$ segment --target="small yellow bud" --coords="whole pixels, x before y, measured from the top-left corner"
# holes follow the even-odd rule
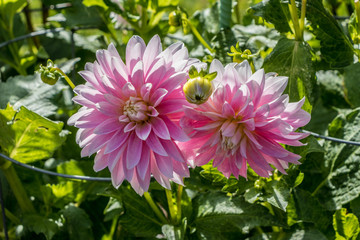
[[[205,103],[211,95],[213,91],[212,85],[210,80],[209,80],[204,77],[198,76],[199,77],[189,79],[185,85],[184,84],[183,90],[185,94],[185,96],[188,102],[199,105]]]

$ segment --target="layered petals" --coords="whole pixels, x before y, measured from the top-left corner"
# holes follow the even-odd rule
[[[304,99],[294,103],[289,103],[289,97],[282,94],[286,87],[287,77],[277,77],[274,73],[266,74],[262,68],[253,74],[247,60],[240,64],[229,64],[224,67],[218,60],[214,60],[210,67],[210,72],[217,71],[217,76],[212,82],[214,91],[207,103],[197,106],[186,107],[184,116],[179,123],[192,140],[180,145],[181,150],[190,158],[194,166],[201,166],[213,159],[213,165],[227,177],[233,174],[236,178],[240,175],[246,178],[248,165],[261,177],[269,177],[273,169],[270,165],[278,169],[282,173],[286,174],[285,170],[289,163],[299,164],[299,156],[288,151],[280,144],[285,144],[293,146],[299,146],[304,145],[299,141],[308,135],[294,131],[310,122],[310,114],[301,109]]]
[[[184,113],[183,105],[187,105],[182,90],[182,85],[186,82],[189,68],[193,65],[198,68],[206,67],[199,60],[189,59],[187,50],[182,43],[175,43],[163,51],[160,38],[156,35],[149,41],[148,45],[138,36],[133,36],[127,44],[125,61],[122,60],[114,45],[110,44],[107,50],[97,50],[96,55],[97,60],[93,63],[86,64],[85,70],[79,73],[87,83],[77,86],[74,90],[77,95],[72,99],[83,107],[69,119],[68,123],[79,128],[76,138],[79,145],[83,148],[81,153],[83,157],[96,153],[95,159],[94,170],[99,171],[107,167],[111,173],[112,182],[115,187],[119,187],[125,179],[129,181],[136,192],[142,194],[148,190],[152,175],[163,187],[170,188],[170,181],[182,184],[182,178],[189,176],[186,159],[178,146],[178,141],[184,142],[189,139],[179,124],[180,120]],[[288,121],[293,121],[290,117]]]

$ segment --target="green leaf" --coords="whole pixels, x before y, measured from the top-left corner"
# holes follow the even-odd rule
[[[71,159],[70,161],[67,161],[57,165],[56,169],[58,173],[74,175],[86,176],[90,176],[95,174],[93,170],[93,162],[91,161],[79,161]]]
[[[111,197],[110,196],[109,201],[103,212],[105,216],[104,219],[104,221],[108,221],[113,219],[116,217],[120,216],[124,211],[124,209],[122,204],[118,199]]]
[[[180,226],[175,226],[167,224],[163,225],[162,228],[162,232],[167,240],[183,240],[186,230],[187,225],[187,221],[185,218],[184,220]]]
[[[156,235],[161,233],[161,227],[162,225],[147,202],[144,197],[139,196],[134,190],[129,187],[123,185],[117,190],[112,187],[107,189],[104,195],[113,197],[121,201],[124,209],[124,213],[119,217],[119,223],[128,231],[133,234],[137,237],[155,237]]]
[[[43,216],[33,214],[31,215],[24,215],[22,220],[25,227],[26,227],[30,230],[35,232],[37,234],[43,233],[46,237],[46,239],[52,239],[53,236],[58,232],[59,228],[57,224],[51,219],[49,219]]]
[[[288,20],[290,17],[289,9],[287,5],[280,2],[280,0],[265,0],[255,5],[250,8],[250,12],[255,16],[261,17],[263,18],[268,22],[272,23],[277,30],[282,33],[285,33],[291,31],[290,27],[288,23]]]
[[[312,110],[312,103],[315,101],[314,90],[316,84],[315,75],[315,70],[311,60],[310,48],[306,43],[289,39],[282,38],[270,54],[265,58],[263,66],[266,72],[275,72],[282,76],[288,76],[289,78],[287,87],[284,93],[288,93],[291,102],[298,101],[304,97],[306,97],[303,109],[309,112]]]
[[[321,98],[324,105],[328,107],[333,106],[340,108],[350,108],[350,104],[346,101],[345,96],[346,90],[344,84],[344,79],[343,75],[341,75],[339,71],[335,70],[329,70],[325,71],[318,71],[316,74],[321,90]],[[351,91],[356,92],[356,89],[352,88]],[[356,69],[353,70],[356,72]],[[344,69],[348,69],[348,67]]]
[[[107,11],[108,7],[102,0],[83,0],[82,2],[86,7],[97,6],[104,8],[105,11],[106,9]]]
[[[330,141],[327,141],[324,146],[326,152],[324,166],[323,165],[325,175],[322,182],[314,193],[318,195],[321,202],[330,210],[335,210],[340,208],[347,203],[358,197],[360,193],[360,187],[359,183],[360,179],[360,148],[357,146],[346,144],[341,144]],[[334,119],[328,128],[329,136],[351,141],[355,141],[360,142],[360,109],[358,108],[347,114],[341,114]]]
[[[9,104],[5,110],[0,110],[0,145],[3,151],[7,153],[9,157],[13,158],[24,163],[34,162],[40,160],[51,157],[56,149],[65,141],[66,132],[62,131],[63,123],[61,122],[54,122],[26,109],[25,107],[20,107],[20,109],[17,113]]]
[[[261,178],[257,181],[263,181],[263,187],[259,188],[254,187],[247,189],[245,195],[244,193],[245,200],[249,202],[249,203],[253,203],[258,200],[265,202],[267,202],[283,211],[286,211],[286,209],[290,195],[290,189],[288,185],[282,180],[279,181],[275,180],[270,180]]]
[[[92,223],[87,213],[82,209],[77,207],[73,204],[68,204],[61,212],[65,219],[65,226],[68,232],[70,237],[69,240],[80,240],[78,239],[90,240],[94,239],[93,233],[92,230]]]
[[[34,75],[24,76],[19,75],[19,76],[9,78],[6,82],[0,82],[0,108],[5,108],[8,103],[14,106],[14,109],[18,109],[22,106],[26,107],[30,110],[42,116],[49,116],[55,114],[58,108],[59,108],[58,103],[60,99],[62,92],[69,88],[60,81],[53,86],[48,85],[43,83],[40,78],[39,74]]]
[[[289,200],[289,204],[287,208],[288,220],[288,224],[291,226],[296,223],[307,222],[315,224],[317,228],[325,230],[330,223],[330,217],[323,207],[320,204],[316,198],[312,196],[309,192],[299,188],[294,190],[292,195]]]
[[[359,86],[360,80],[359,78],[360,74],[360,64],[359,62],[355,64],[353,64],[345,68],[344,77],[344,84],[346,97],[348,101],[351,105],[353,107],[360,107],[360,90]]]
[[[247,189],[253,186],[254,182],[241,177],[242,178],[236,179],[233,175],[228,178],[227,178],[219,171],[216,168],[212,167],[212,162],[208,162],[209,163],[202,166],[200,167],[204,169],[200,172],[201,176],[208,180],[212,182],[213,186],[220,186],[222,187],[222,191],[229,192],[235,192],[242,193]]]
[[[2,0],[0,6],[0,22],[3,21],[8,27],[13,20],[14,16],[17,12],[19,12],[26,6],[27,2],[26,0]]]
[[[325,61],[329,64],[331,68],[339,68],[347,66],[353,62],[353,46],[341,27],[337,22],[333,16],[325,9],[321,0],[307,1],[306,19],[310,22],[312,32],[313,32],[317,39],[321,40],[321,49],[320,47],[321,54]]]
[[[358,218],[353,214],[349,213],[347,215],[347,210],[344,208],[337,210],[333,216],[333,223],[334,229],[336,233],[336,239],[339,240],[356,240],[358,235],[360,231]]]
[[[241,197],[235,197],[231,198],[220,192],[207,192],[209,193],[199,194],[194,200],[195,217],[194,222],[198,234],[214,234],[218,232],[249,232],[249,230],[257,226],[286,226],[281,220],[270,214],[266,208],[257,204],[249,204]]]
[[[254,235],[256,236],[250,238],[249,240],[267,240],[271,239],[292,240],[328,240],[328,238],[321,232],[317,229],[310,228],[312,229],[306,229],[302,230],[298,229],[293,231],[287,232],[276,232],[270,233],[268,234],[264,233],[260,235]]]

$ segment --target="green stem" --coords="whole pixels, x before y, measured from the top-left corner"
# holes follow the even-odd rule
[[[292,19],[293,24],[295,33],[295,39],[298,40],[302,40],[301,33],[300,29],[298,16],[297,13],[297,8],[295,2],[295,0],[290,0],[290,3],[289,8]]]
[[[165,189],[165,191],[167,199],[170,215],[171,222],[174,223],[176,222],[176,214],[174,204],[173,205],[172,191],[168,189]]]
[[[144,195],[145,198],[148,203],[154,212],[162,222],[162,223],[167,224],[168,222],[155,203],[148,192],[145,192]]]
[[[183,186],[179,184],[178,186],[177,195],[177,223],[180,223],[181,222],[182,212],[181,203],[183,188]]]
[[[19,205],[19,206],[24,213],[35,213],[35,210],[32,203],[28,197],[26,192],[14,168],[12,165],[11,165],[6,168],[2,168],[2,170],[11,188],[11,189],[15,196]]]
[[[306,2],[307,2],[306,0],[302,0],[301,14],[300,23],[300,31],[301,39],[303,39],[304,29],[305,23],[306,7]]]
[[[190,21],[191,20],[185,19],[187,18],[182,18],[182,20],[187,22],[187,23],[191,29],[193,33],[203,46],[207,48],[211,53],[214,53],[215,52],[214,49],[212,49],[202,37],[195,27],[194,27]]]
[[[59,68],[55,67],[56,70],[61,73],[61,74],[73,90],[75,88],[75,86],[68,76]]]
[[[357,20],[358,26],[357,24],[358,28],[358,33],[360,33],[360,4],[359,0],[356,0],[354,1],[356,14],[357,18]]]
[[[237,18],[237,24],[240,24],[241,22],[241,17],[240,8],[240,4],[241,0],[237,0],[237,4],[234,10],[235,10],[236,20]]]

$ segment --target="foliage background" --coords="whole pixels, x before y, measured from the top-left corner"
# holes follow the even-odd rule
[[[220,28],[220,1],[132,0],[120,0],[122,8],[108,0],[98,1],[93,0],[51,1],[0,0],[0,44],[37,30],[60,28],[64,29],[0,46],[0,152],[21,162],[60,173],[78,175],[109,177],[108,171],[92,172],[93,158],[80,159],[80,149],[75,142],[76,129],[66,125],[66,120],[80,108],[71,102],[72,92],[63,79],[53,86],[44,84],[34,71],[50,57],[77,85],[84,81],[75,73],[83,69],[85,62],[94,62],[96,50],[104,48],[111,42],[115,43],[121,56],[125,56],[125,46],[131,35],[138,34],[147,41],[155,34],[159,34],[165,47],[178,40],[183,40],[191,55],[209,63],[214,57],[227,64],[233,59],[227,54],[238,41],[241,51],[248,49],[255,55],[250,57],[256,69],[263,68],[289,77],[288,92],[292,101],[307,97],[305,109],[312,113],[312,120],[305,129],[333,137],[360,142],[360,105],[359,20],[355,18],[354,3],[348,0],[313,0],[306,3],[306,20],[304,38],[297,38],[287,1],[271,0],[233,1],[231,25],[227,28]],[[109,183],[71,180],[40,174],[11,164],[0,157],[0,174],[8,234],[10,239],[249,239],[357,239],[359,234],[360,200],[360,147],[316,139],[310,136],[303,141],[308,144],[303,147],[286,147],[303,157],[300,166],[291,165],[286,176],[276,171],[270,179],[259,178],[250,168],[247,179],[226,178],[209,164],[191,170],[191,178],[186,179],[181,201],[182,212],[179,221],[163,224],[142,196],[138,196],[126,182],[116,191]],[[204,47],[188,27],[170,27],[167,15],[179,6],[185,11],[190,22],[213,49],[214,54]],[[149,188],[155,202],[168,218],[169,208],[164,189],[154,181]],[[113,18],[114,14],[120,14],[124,20],[118,27]],[[294,1],[299,16],[303,1]],[[176,204],[176,186],[173,185],[173,200]],[[6,234],[2,226],[0,236],[4,238]],[[39,7],[41,11],[29,11]],[[55,5],[61,9],[50,9]]]

